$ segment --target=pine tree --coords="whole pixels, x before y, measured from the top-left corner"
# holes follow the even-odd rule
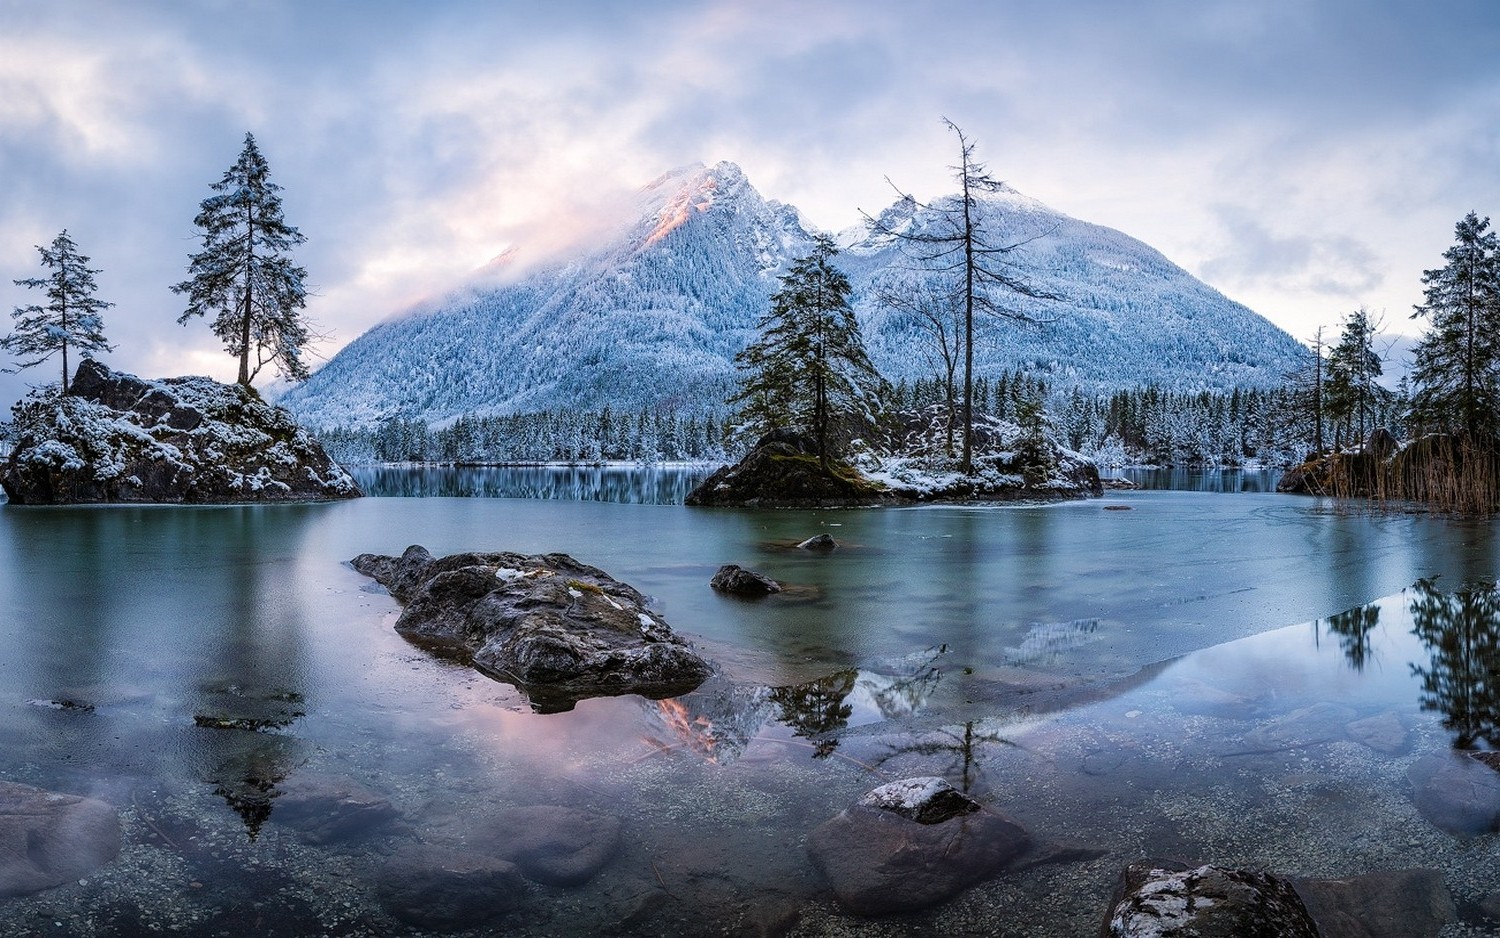
[[[45,290],[46,302],[16,308],[12,315],[17,321],[13,331],[0,340],[0,347],[19,357],[38,356],[6,370],[12,372],[38,365],[61,352],[62,394],[69,391],[69,348],[77,349],[84,358],[91,353],[113,351],[105,339],[100,311],[115,305],[96,298],[94,275],[100,271],[87,267],[90,258],[79,254],[76,245],[64,229],[47,248],[37,245],[42,267],[54,271],[45,277],[17,279],[15,285]]]
[[[770,311],[758,322],[762,335],[735,358],[743,374],[739,391],[729,402],[740,406],[740,417],[746,428],[758,433],[785,426],[813,437],[822,467],[829,470],[829,459],[847,435],[875,425],[887,385],[869,360],[848,299],[853,289],[845,275],[830,263],[838,251],[830,237],[815,238],[812,253],[794,262],[771,301]]]
[[[203,250],[191,257],[190,279],[174,285],[171,290],[188,296],[188,305],[177,321],[184,324],[192,317],[216,313],[210,328],[222,339],[229,354],[239,359],[238,383],[248,386],[264,366],[272,363],[282,376],[297,382],[310,375],[302,356],[306,345],[315,338],[300,310],[306,307],[305,270],[293,264],[289,252],[307,239],[284,220],[278,185],[269,181],[269,168],[249,132],[236,163],[211,187],[216,194],[202,201],[194,223],[202,230]]]
[[[1416,307],[1414,316],[1428,316],[1432,325],[1415,350],[1413,420],[1419,431],[1465,432],[1475,443],[1491,444],[1497,431],[1497,409],[1500,405],[1500,245],[1494,232],[1487,230],[1490,222],[1471,212],[1456,225],[1456,243],[1444,253],[1446,266],[1423,272],[1425,303]]]
[[[1327,359],[1327,369],[1325,409],[1339,430],[1339,439],[1351,443],[1366,438],[1366,427],[1373,410],[1377,388],[1375,381],[1382,373],[1382,358],[1373,346],[1379,327],[1367,309],[1361,308],[1346,315],[1340,340],[1331,349]],[[1357,436],[1354,430],[1354,419],[1358,416]]]
[[[942,203],[923,206],[911,196],[902,192],[904,202],[927,210],[935,223],[913,230],[892,223],[886,216],[865,219],[873,232],[889,236],[907,245],[920,268],[951,275],[953,295],[962,308],[963,388],[962,472],[972,473],[974,397],[973,352],[976,313],[1023,322],[1037,322],[1035,317],[1009,303],[1010,295],[1053,300],[1060,298],[1032,284],[1016,267],[1017,251],[1034,237],[1011,243],[1001,243],[989,228],[988,214],[981,206],[981,195],[1001,191],[1005,184],[989,175],[984,164],[975,159],[975,145],[956,124],[944,117],[943,122],[958,137],[960,161],[951,168],[960,187],[959,195]]]

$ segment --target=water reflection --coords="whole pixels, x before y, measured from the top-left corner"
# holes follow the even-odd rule
[[[752,742],[768,732],[806,741],[815,759],[826,758],[837,750],[842,730],[918,714],[938,687],[940,674],[933,661],[945,651],[939,647],[889,663],[879,671],[845,669],[800,684],[776,687],[731,681],[720,673],[692,692],[673,699],[641,702],[643,708],[665,732],[646,739],[657,751],[685,750],[713,763],[727,764],[741,757]]]
[[[1413,587],[1408,607],[1412,620],[1412,630],[1428,650],[1431,659],[1426,666],[1412,665],[1412,674],[1421,681],[1421,708],[1442,713],[1444,727],[1454,734],[1453,747],[1461,749],[1475,748],[1481,740],[1490,747],[1500,746],[1500,594],[1495,585],[1465,587],[1453,593],[1442,593],[1432,580],[1421,580]]]
[[[349,471],[368,495],[379,497],[480,497],[612,502],[632,504],[682,504],[688,492],[709,475],[712,468],[699,466],[566,465],[505,467],[354,466]]]
[[[1271,469],[1194,469],[1178,468],[1136,469],[1132,468],[1103,473],[1106,478],[1121,478],[1131,482],[1141,489],[1225,493],[1259,493],[1274,492],[1282,471]]]
[[[1340,646],[1350,666],[1357,672],[1362,672],[1373,655],[1371,633],[1379,623],[1380,604],[1369,604],[1352,608],[1321,620],[1320,624],[1338,638]]]

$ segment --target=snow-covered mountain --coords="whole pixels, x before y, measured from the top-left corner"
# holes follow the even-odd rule
[[[450,296],[391,317],[352,342],[304,384],[287,392],[280,401],[312,426],[361,427],[395,417],[440,423],[463,414],[500,414],[561,409],[718,411],[735,384],[734,355],[749,342],[786,265],[809,249],[810,230],[794,207],[762,198],[737,166],[723,162],[668,172],[641,190],[634,219],[569,259],[519,266],[523,256],[503,255]],[[1025,328],[1004,322],[982,323],[975,345],[978,374],[1023,370],[1042,375],[1056,387],[1114,388],[1152,381],[1178,390],[1274,385],[1299,351],[1293,338],[1178,268],[1153,249],[1118,232],[1069,218],[1009,189],[985,196],[982,209],[997,238],[1029,242],[1013,256],[1027,277],[1064,300],[1026,308],[1049,323]],[[896,241],[856,228],[839,236],[845,250],[838,259],[855,285],[855,303],[874,361],[892,380],[931,377],[937,369],[923,351],[930,343],[910,317],[882,307],[877,299],[880,284],[917,275]],[[883,216],[899,227],[931,225],[932,214],[900,201]]]

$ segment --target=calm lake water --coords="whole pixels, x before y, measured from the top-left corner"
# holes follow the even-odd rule
[[[581,887],[533,886],[523,905],[475,935],[668,934],[1090,935],[1096,930],[1121,867],[1145,855],[1327,876],[1424,866],[1442,870],[1470,926],[1485,932],[1478,902],[1500,887],[1493,835],[1464,840],[1433,827],[1414,808],[1405,770],[1460,740],[1490,746],[1500,708],[1481,706],[1500,664],[1475,651],[1499,646],[1495,605],[1449,598],[1463,584],[1491,587],[1500,571],[1500,531],[1492,524],[1366,512],[1325,501],[1269,494],[1242,480],[1197,491],[1145,489],[1049,506],[780,512],[688,509],[670,503],[691,471],[383,470],[372,490],[415,495],[323,505],[193,508],[0,509],[0,779],[100,797],[122,809],[126,836],[120,858],[76,883],[0,903],[0,934],[20,935],[412,934],[383,910],[374,885],[391,852],[408,843],[478,847],[484,819],[514,806],[561,805],[620,817],[625,838],[607,867]],[[595,698],[564,714],[534,714],[521,693],[409,645],[392,631],[398,605],[344,563],[359,552],[397,553],[417,542],[439,555],[462,550],[566,551],[651,595],[664,619],[723,667],[724,681],[676,701]],[[806,834],[878,783],[941,774],[1047,839],[1088,847],[1087,858],[1007,873],[927,912],[866,923],[841,912],[805,853]],[[352,779],[393,803],[400,820],[314,844],[280,806],[322,779]],[[767,573],[791,588],[761,602],[734,601],[709,591],[707,579],[727,561]],[[1344,727],[1374,715],[1396,721],[1401,745],[1381,752]],[[266,732],[197,726],[200,716],[251,715],[283,725]],[[795,550],[795,542],[826,531],[842,545],[829,556]]]

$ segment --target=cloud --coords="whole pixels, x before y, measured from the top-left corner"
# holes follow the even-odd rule
[[[1231,288],[1254,288],[1272,285],[1281,290],[1305,291],[1346,300],[1354,299],[1381,284],[1383,274],[1376,254],[1368,245],[1350,236],[1328,236],[1316,237],[1300,234],[1275,234],[1258,218],[1235,206],[1220,205],[1215,208],[1224,228],[1224,243],[1219,254],[1200,265],[1202,272],[1211,282],[1222,283]]]

